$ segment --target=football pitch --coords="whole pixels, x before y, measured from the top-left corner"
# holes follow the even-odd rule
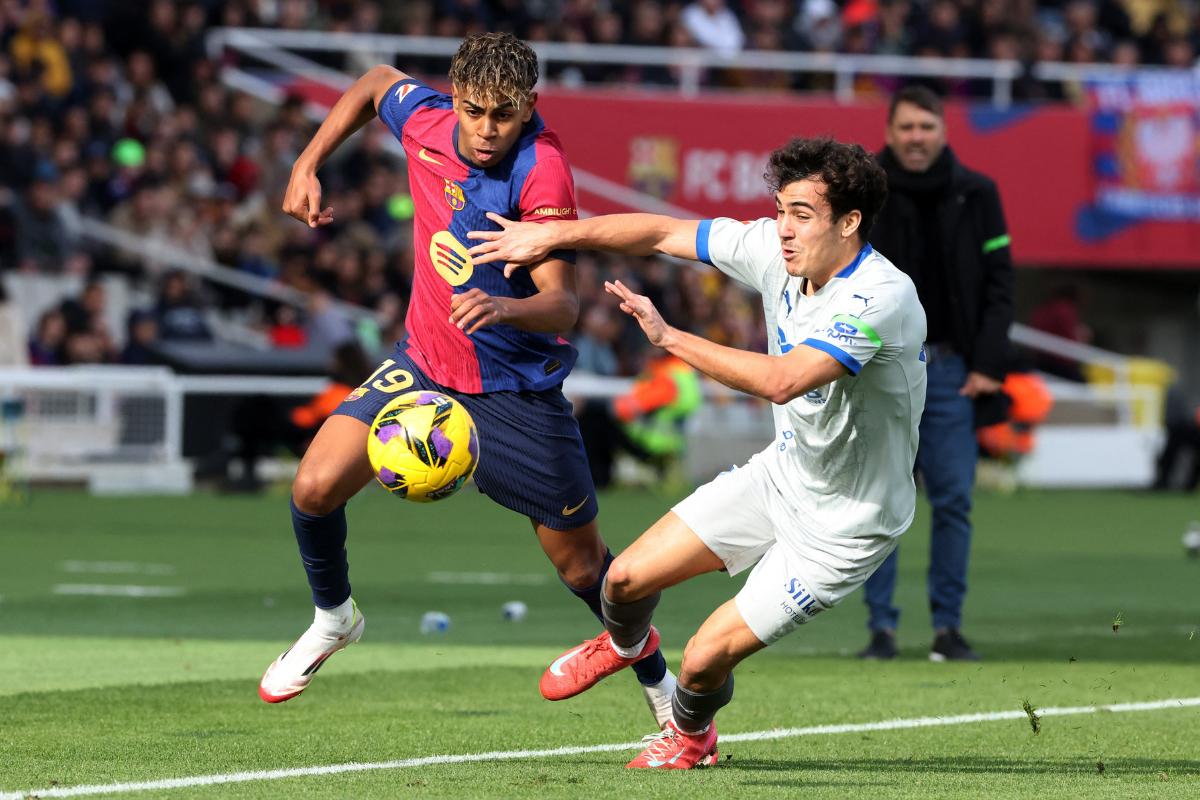
[[[72,492],[39,491],[27,505],[0,508],[0,798],[81,796],[142,798],[549,797],[1059,798],[1200,797],[1200,562],[1185,558],[1179,536],[1200,510],[1194,497],[1118,493],[1022,492],[1010,497],[979,493],[965,633],[986,660],[977,664],[932,664],[926,659],[930,636],[924,591],[928,516],[924,505],[901,547],[902,658],[890,663],[862,663],[848,656],[867,641],[860,593],[738,669],[735,701],[719,715],[721,766],[681,773],[641,773],[622,769],[652,722],[632,674],[614,676],[580,698],[549,704],[537,694],[539,673],[561,650],[595,633],[599,626],[556,580],[525,522],[470,491],[434,507],[400,503],[372,489],[350,505],[350,557],[354,593],[367,618],[364,640],[331,659],[304,695],[280,706],[264,705],[255,692],[263,668],[307,626],[312,610],[288,522],[286,496],[99,499]],[[667,592],[656,618],[673,669],[692,630],[742,582],[713,574]],[[601,496],[601,529],[617,551],[667,508],[673,497],[623,490]],[[451,615],[449,632],[423,636],[418,621],[430,609]],[[500,606],[511,599],[526,602],[530,613],[520,623],[502,620]]]

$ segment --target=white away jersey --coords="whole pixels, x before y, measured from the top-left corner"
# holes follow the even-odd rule
[[[911,279],[866,244],[854,260],[811,297],[803,295],[804,280],[786,273],[774,219],[766,218],[747,223],[721,218],[701,222],[697,235],[697,254],[705,261],[761,293],[772,355],[781,355],[796,347],[812,347],[830,354],[847,368],[848,375],[773,409],[777,438],[772,446],[776,469],[769,471],[778,491],[793,509],[799,530],[779,537],[796,536],[811,547],[814,538],[836,550],[854,545],[843,540],[898,535],[910,525],[915,507],[915,488],[912,474],[926,389],[925,354],[926,318]]]

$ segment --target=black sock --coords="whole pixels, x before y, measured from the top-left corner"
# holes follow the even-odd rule
[[[689,691],[681,685],[677,685],[672,701],[674,722],[682,732],[693,734],[701,732],[709,726],[718,710],[729,703],[733,696],[734,680],[731,673],[724,684],[713,692],[701,693]]]
[[[290,506],[294,532],[311,589],[314,604],[321,608],[331,608],[341,605],[350,597],[351,591],[348,575],[349,568],[345,546],[347,535],[347,525],[344,505],[324,517],[312,515],[300,511],[292,500]]]
[[[611,552],[607,550],[599,578],[593,585],[582,589],[577,589],[566,584],[568,589],[587,604],[592,613],[604,624],[604,617],[602,607],[602,589],[608,569],[614,558]],[[667,664],[659,649],[653,654],[631,666],[641,684],[645,685],[653,685],[662,681],[667,671]]]

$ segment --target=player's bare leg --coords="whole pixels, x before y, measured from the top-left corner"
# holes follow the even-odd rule
[[[594,520],[583,526],[567,531],[555,530],[534,522],[534,527],[542,548],[557,570],[560,578],[570,591],[589,605],[595,615],[602,620],[602,606],[599,595],[612,558],[599,532],[597,524]],[[635,669],[645,700],[660,729],[669,721],[671,713],[671,700],[675,687],[675,677],[666,667],[665,661],[656,648],[651,648],[652,657],[639,662]]]
[[[662,732],[646,739],[648,747],[628,764],[628,768],[683,769],[714,764],[717,759],[717,732],[714,719],[716,712],[731,700],[733,691],[732,669],[743,659],[766,646],[745,623],[734,601],[730,600],[717,609],[705,622],[688,643],[673,701],[673,719]]]
[[[344,545],[346,532],[343,505],[373,478],[365,447],[368,425],[346,415],[333,415],[326,420],[302,459],[292,490],[292,513],[294,527],[316,606],[313,623],[303,635],[268,668],[260,683],[259,695],[266,702],[283,702],[301,693],[327,658],[360,638],[364,627],[364,619],[351,598]]]
[[[335,511],[361,490],[373,477],[366,451],[366,441],[370,426],[350,416],[335,414],[326,419],[302,458],[293,484],[292,498],[297,508],[308,514],[323,516]]]
[[[724,564],[676,513],[670,510],[615,559],[609,570],[606,585],[606,598],[617,603],[629,603],[637,601],[696,576],[724,569]]]
[[[556,530],[535,522],[534,528],[542,549],[555,567],[562,582],[574,590],[583,590],[599,581],[603,574],[607,559],[608,550],[600,535],[597,523],[593,521],[581,527],[571,530]]]
[[[583,691],[610,674],[638,663],[657,650],[659,636],[650,623],[661,590],[694,576],[723,568],[724,564],[674,512],[668,512],[611,564],[600,595],[606,632],[559,657],[542,676],[540,688],[544,697],[553,700],[565,699]]]

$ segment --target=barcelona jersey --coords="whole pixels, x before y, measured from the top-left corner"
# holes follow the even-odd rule
[[[525,269],[505,279],[503,262],[475,266],[467,250],[478,242],[467,239],[467,231],[499,229],[485,215],[489,210],[510,219],[539,221],[577,218],[572,175],[556,134],[547,129],[536,111],[523,128],[520,138],[502,161],[483,170],[457,154],[458,126],[451,97],[409,78],[393,84],[379,106],[378,115],[402,144],[407,155],[410,186],[416,210],[414,222],[415,271],[406,322],[408,356],[437,383],[461,392],[538,391],[560,385],[576,361],[575,349],[558,335],[530,332],[502,324],[485,327],[468,336],[449,321],[452,295],[477,288],[494,297],[526,298],[539,291]],[[555,251],[551,257],[574,261],[573,252]]]

